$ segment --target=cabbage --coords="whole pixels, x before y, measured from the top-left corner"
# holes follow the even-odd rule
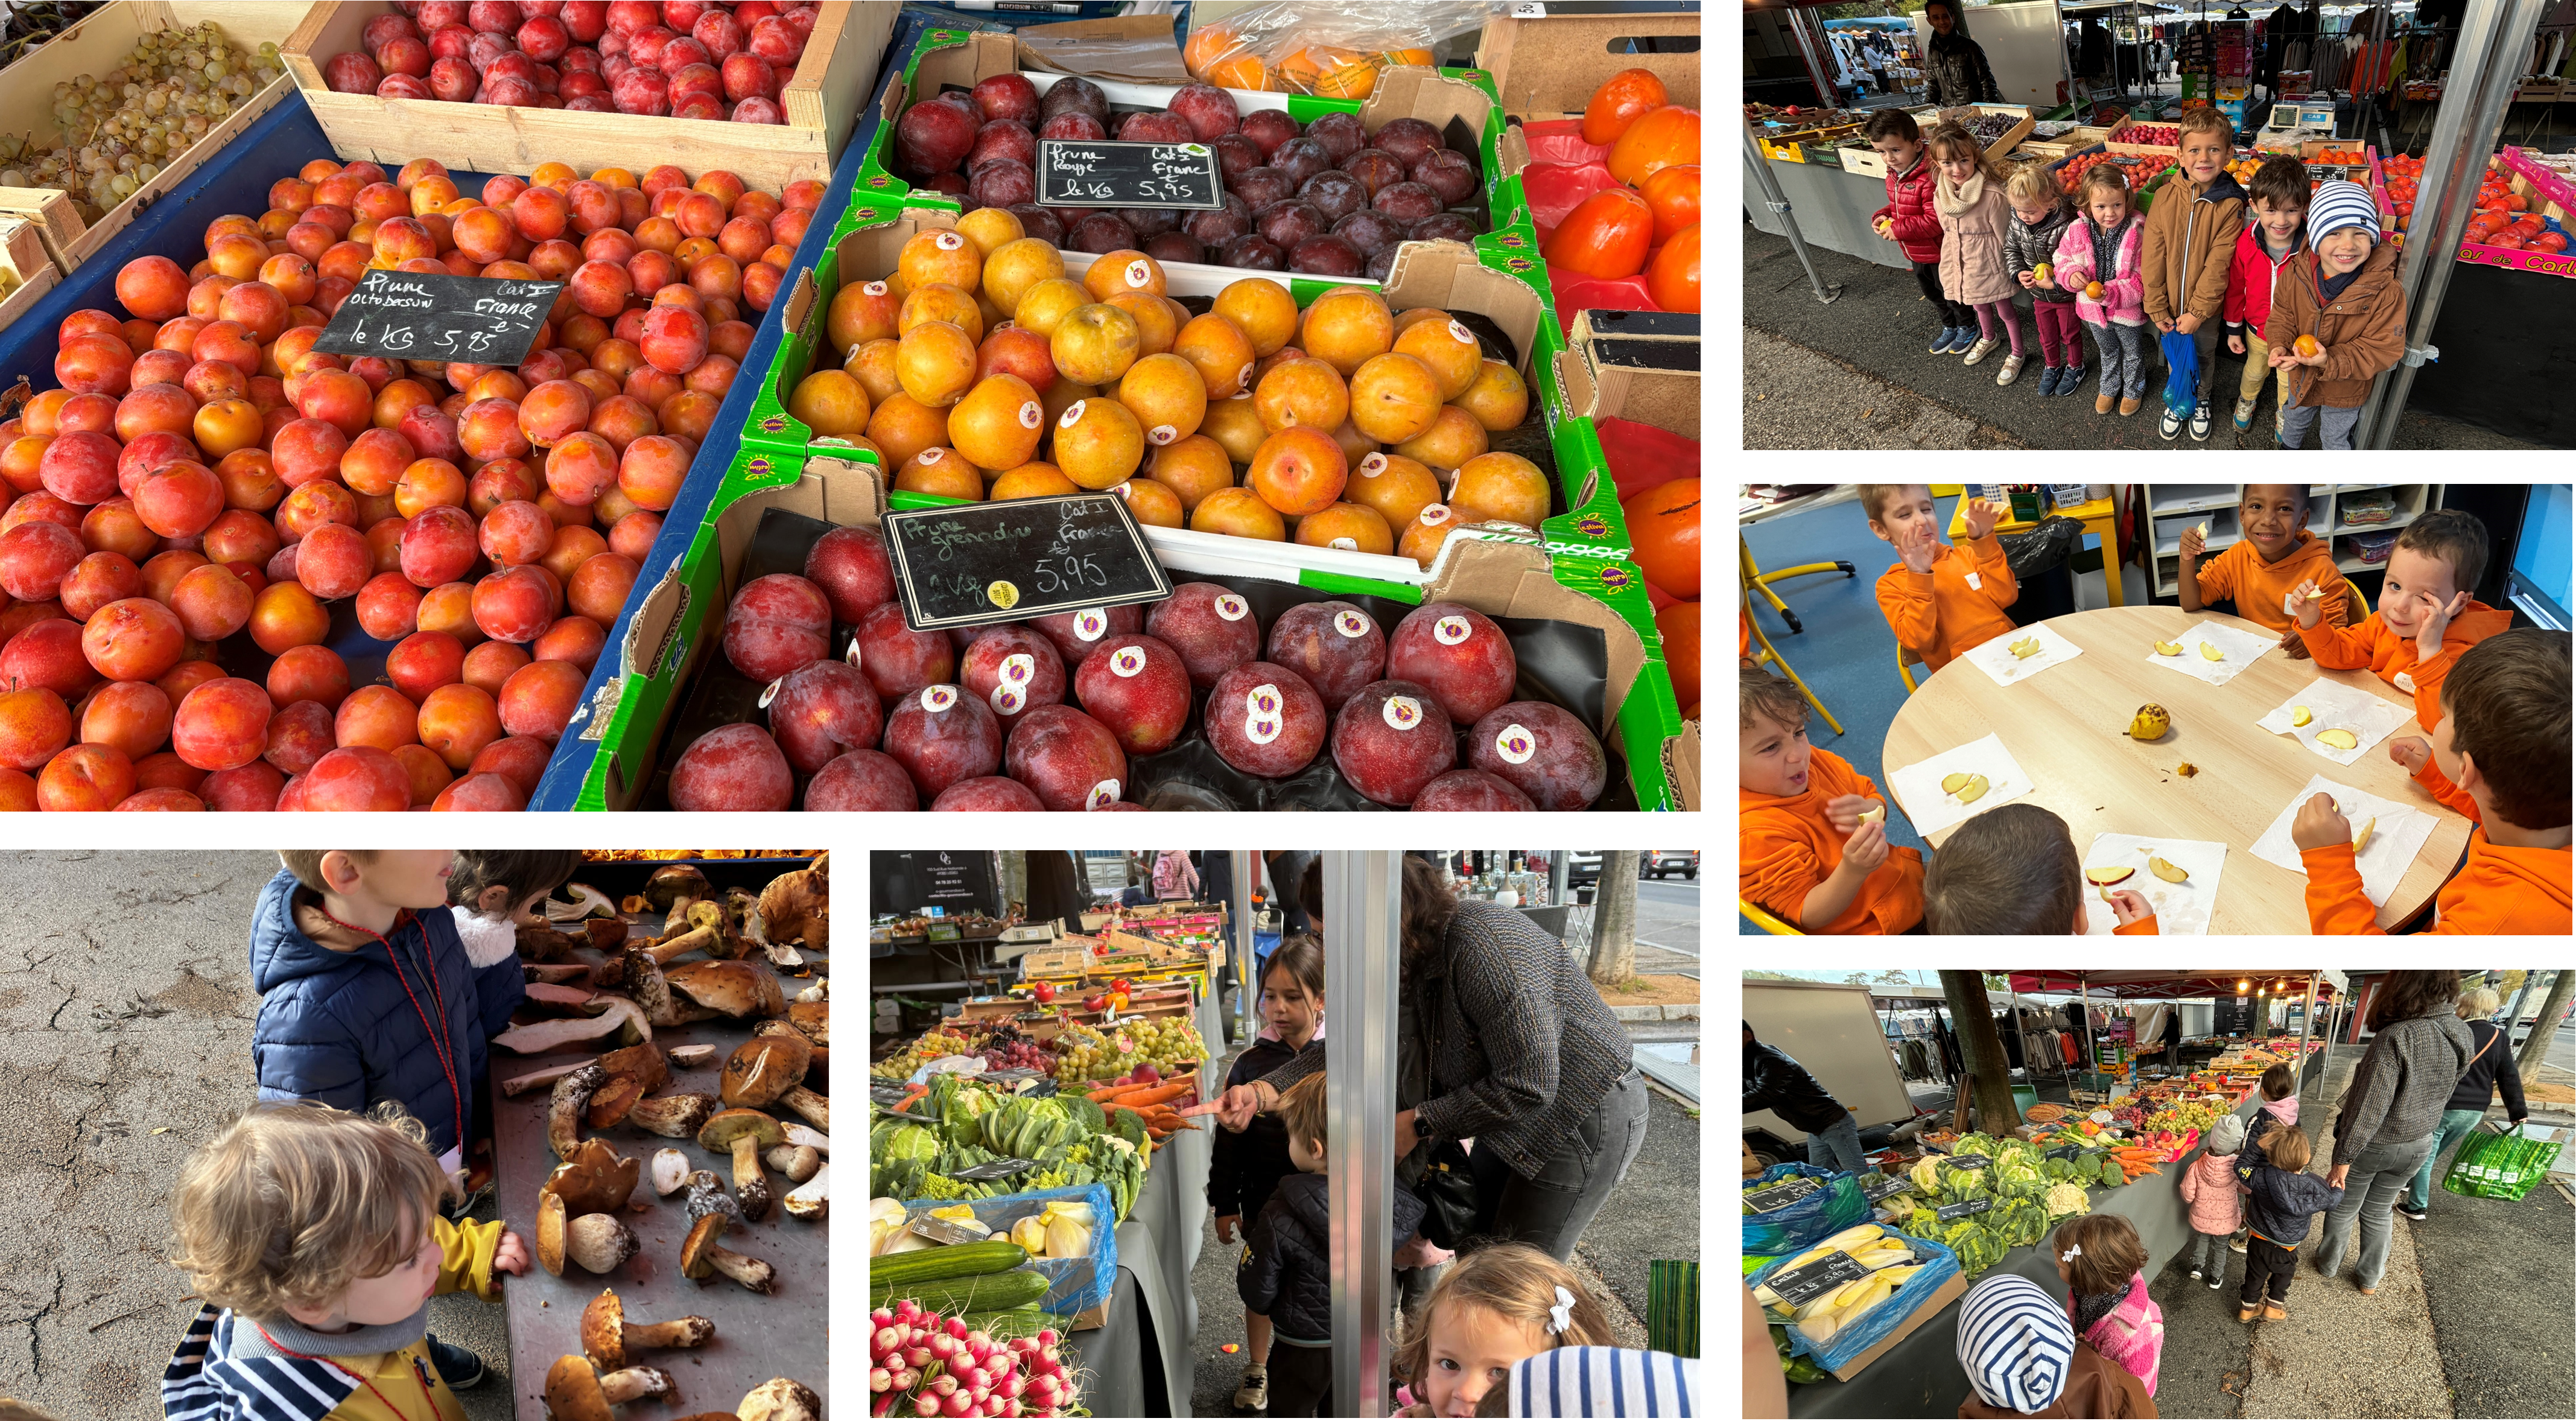
[[[877,1157],[881,1162],[914,1159],[927,1161],[936,1159],[942,1152],[944,1141],[937,1132],[917,1124],[908,1124],[888,1136]]]

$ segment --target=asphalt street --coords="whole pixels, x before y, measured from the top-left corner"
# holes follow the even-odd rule
[[[156,1383],[196,1309],[183,1277],[167,1265],[169,1197],[185,1157],[254,1099],[249,1047],[258,1002],[247,977],[247,935],[258,891],[278,869],[274,853],[14,853],[8,862],[22,905],[0,932],[0,1099],[0,1389],[59,1418],[135,1421],[161,1416]],[[431,1330],[484,1356],[495,1379],[461,1396],[472,1421],[509,1421],[503,1308],[455,1295],[432,1300]]]
[[[1638,885],[1635,928],[1640,971],[1700,976],[1700,886],[1697,879],[1641,880]]]
[[[1820,448],[2263,449],[2275,447],[2272,424],[2276,395],[2267,386],[2251,429],[2239,437],[2230,418],[2243,359],[2220,348],[2215,428],[2206,444],[2196,444],[2185,431],[2170,445],[2156,433],[2163,366],[2152,350],[2147,403],[2133,416],[2094,414],[2100,364],[2087,336],[2088,381],[2075,396],[2039,396],[2041,353],[2027,308],[2019,316],[2028,363],[2014,386],[1997,387],[2001,353],[1969,368],[1959,355],[1931,356],[1923,350],[1938,325],[1911,272],[1808,245],[1825,284],[1843,288],[1837,300],[1820,305],[1791,245],[1744,223],[1744,448]],[[2410,412],[2401,422],[2396,447],[2403,449],[2523,449],[2535,447],[2459,421]]]

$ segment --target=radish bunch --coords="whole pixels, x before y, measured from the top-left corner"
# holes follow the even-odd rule
[[[1043,1417],[1069,1414],[1074,1404],[1074,1384],[1057,1351],[1058,1333],[1048,1328],[1029,1338],[1000,1341],[979,1330],[970,1330],[962,1318],[941,1316],[903,1298],[889,1308],[876,1308],[870,1317],[872,1415],[932,1417]]]

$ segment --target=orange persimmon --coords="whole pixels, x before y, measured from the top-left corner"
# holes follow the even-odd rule
[[[1677,599],[1696,600],[1700,590],[1700,479],[1692,477],[1669,481],[1630,498],[1623,507],[1632,542],[1632,561],[1643,571],[1648,581]]]
[[[1606,162],[1611,174],[1625,184],[1637,185],[1664,167],[1696,164],[1699,159],[1699,111],[1669,104],[1639,117],[1619,136]]]
[[[1639,188],[1655,218],[1654,242],[1661,244],[1685,228],[1697,225],[1700,219],[1700,166],[1693,163],[1662,168],[1649,176]]]
[[[1669,103],[1665,84],[1650,70],[1633,67],[1613,74],[1593,94],[1585,107],[1582,130],[1584,141],[1598,147],[1611,146],[1636,119]]]
[[[1551,268],[1606,280],[1633,276],[1643,269],[1652,241],[1654,220],[1646,200],[1628,188],[1612,188],[1594,194],[1573,209],[1551,234],[1541,253]]]
[[[1646,272],[1648,294],[1660,310],[1697,313],[1700,309],[1700,228],[1695,223],[1665,242]]]

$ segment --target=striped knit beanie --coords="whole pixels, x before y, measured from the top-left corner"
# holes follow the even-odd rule
[[[2307,217],[2308,237],[2311,245],[2329,233],[2342,228],[2357,226],[2363,228],[2374,244],[2382,240],[2378,209],[2366,189],[2349,181],[2329,180],[2320,184],[2313,195]]]
[[[1974,1390],[1986,1404],[2024,1413],[2038,1412],[2052,1406],[2064,1389],[2073,1363],[2076,1338],[2064,1306],[2028,1278],[2013,1273],[1989,1277],[1971,1288],[1960,1304],[1956,1354]]]

